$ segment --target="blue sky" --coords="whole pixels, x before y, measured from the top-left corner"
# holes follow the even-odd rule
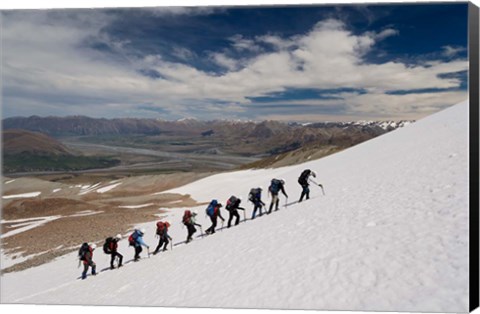
[[[85,115],[95,117],[141,117],[167,119],[190,117],[201,119],[238,119],[302,121],[396,119],[419,119],[467,98],[467,25],[468,5],[464,3],[441,4],[365,5],[331,5],[272,7],[204,7],[190,8],[172,7],[136,9],[107,9],[3,11],[3,117],[36,115],[45,116]]]

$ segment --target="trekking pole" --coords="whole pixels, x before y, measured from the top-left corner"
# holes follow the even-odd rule
[[[224,220],[222,220],[222,226],[221,230],[223,233],[224,224]]]
[[[173,251],[173,239],[172,237],[170,242],[171,246],[171,250]]]
[[[148,248],[147,246],[147,250],[148,258],[150,258],[149,246]]]
[[[202,239],[204,236],[202,226],[200,226],[201,235]]]
[[[308,180],[316,185],[318,185],[322,190],[323,195],[325,195],[324,189],[322,184],[320,184],[309,178]]]
[[[246,222],[246,210],[245,209],[243,210],[244,214],[244,222]]]

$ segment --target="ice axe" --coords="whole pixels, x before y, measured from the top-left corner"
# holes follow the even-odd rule
[[[316,185],[318,185],[322,190],[323,195],[325,195],[324,189],[322,184],[320,184],[309,178],[308,181],[309,181],[315,184]]]
[[[325,194],[324,189],[322,184],[318,184],[318,185],[322,190],[323,195],[325,196]]]

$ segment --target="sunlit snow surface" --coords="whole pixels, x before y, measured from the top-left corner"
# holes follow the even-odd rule
[[[464,102],[420,121],[331,156],[299,165],[276,169],[239,171],[212,176],[169,192],[189,194],[200,203],[215,198],[224,203],[232,193],[241,197],[250,217],[252,207],[246,200],[249,189],[256,186],[267,187],[271,178],[280,177],[287,181],[286,189],[291,201],[299,198],[300,188],[296,180],[303,169],[309,168],[317,171],[317,181],[324,184],[326,196],[316,187],[312,185],[312,200],[284,208],[272,214],[217,233],[204,239],[196,238],[191,244],[175,246],[174,249],[137,263],[129,263],[119,270],[107,271],[83,281],[76,280],[82,270],[76,268],[76,254],[72,253],[47,264],[21,272],[4,274],[1,281],[2,302],[17,303],[90,304],[143,305],[304,309],[436,312],[468,312],[468,102]],[[175,243],[185,240],[186,232],[180,223],[182,210],[170,211],[171,233]],[[152,247],[156,246],[155,222],[138,226],[147,228],[145,240]],[[108,266],[108,259],[98,248],[94,257],[100,270]],[[122,239],[120,249],[127,261],[133,257],[133,249]],[[205,228],[209,226],[201,207],[199,221]]]
[[[39,196],[42,193],[40,192],[32,192],[28,193],[19,194],[11,195],[5,195],[1,197],[4,199],[8,199],[25,198],[30,198]]]
[[[120,183],[116,183],[116,184],[109,185],[105,187],[97,189],[96,193],[105,193],[113,189],[122,184],[121,181]]]
[[[119,208],[136,209],[147,207],[154,205],[153,203],[146,203],[148,204],[132,205],[119,206]]]
[[[1,235],[0,238],[4,238],[15,235],[43,225],[51,221],[61,218],[63,216],[54,215],[56,216],[38,217],[26,219],[8,220],[1,220],[1,224],[11,224],[7,227],[5,227],[7,231]],[[8,232],[8,227],[16,229]]]

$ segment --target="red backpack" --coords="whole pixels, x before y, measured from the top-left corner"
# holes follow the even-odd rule
[[[129,236],[128,241],[130,246],[134,246],[136,240],[135,239],[134,234],[136,234],[136,232],[133,233]]]
[[[167,230],[170,225],[168,222],[164,222],[160,221],[156,223],[157,229],[156,233],[159,235],[163,235],[164,231]]]
[[[190,219],[192,216],[192,214],[190,210],[185,210],[182,220],[183,223],[186,224],[190,223]]]

